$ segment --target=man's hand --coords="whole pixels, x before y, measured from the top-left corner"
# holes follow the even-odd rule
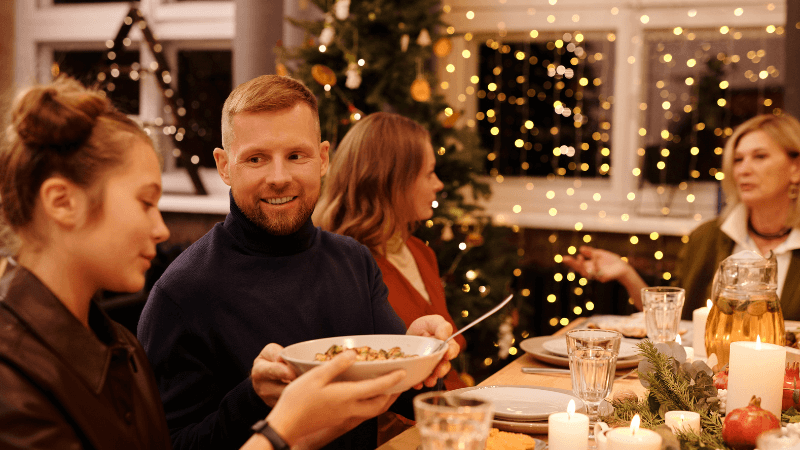
[[[606,282],[614,280],[621,281],[622,278],[628,276],[632,269],[620,256],[612,252],[587,246],[581,246],[578,253],[575,257],[569,256],[564,256],[563,262],[570,268],[589,280],[595,279],[601,282]]]
[[[407,331],[406,335],[425,336],[431,336],[441,340],[447,339],[454,331],[452,325],[439,315],[427,315],[419,318],[412,322]],[[445,377],[450,370],[451,366],[449,361],[455,358],[460,351],[460,347],[455,340],[448,341],[448,348],[445,355],[442,360],[433,371],[430,377],[413,387],[416,389],[421,389],[423,385],[430,387],[435,386],[438,379]]]
[[[284,347],[274,343],[270,343],[263,349],[254,361],[253,367],[251,371],[251,378],[253,385],[255,391],[264,402],[270,407],[274,407],[286,385],[297,377],[295,371],[279,356]]]

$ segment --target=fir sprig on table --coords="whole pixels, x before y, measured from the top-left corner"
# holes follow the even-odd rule
[[[668,410],[693,411],[700,414],[702,432],[698,434],[693,432],[681,432],[676,435],[681,449],[685,450],[706,449],[729,449],[722,439],[722,417],[719,412],[717,393],[709,368],[702,362],[686,363],[685,351],[677,344],[654,344],[647,339],[638,345],[641,354],[644,358],[639,366],[640,383],[648,389],[643,399],[626,398],[612,402],[615,411],[601,419],[613,427],[627,425],[635,414],[640,414],[642,428],[657,429],[664,424],[664,415]],[[665,448],[672,448],[671,444],[665,441]]]

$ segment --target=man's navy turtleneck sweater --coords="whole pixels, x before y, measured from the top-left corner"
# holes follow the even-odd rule
[[[239,448],[251,434],[250,426],[267,415],[269,408],[256,394],[249,377],[253,361],[266,344],[275,343],[285,346],[307,340],[337,336],[367,334],[404,334],[406,328],[387,301],[387,290],[378,267],[368,249],[353,239],[319,230],[308,220],[294,235],[272,236],[245,217],[231,197],[231,211],[225,219],[181,254],[168,268],[152,289],[139,323],[138,336],[152,365],[161,394],[174,447],[178,449],[210,449]],[[376,448],[377,428],[373,418],[330,444],[330,448]]]

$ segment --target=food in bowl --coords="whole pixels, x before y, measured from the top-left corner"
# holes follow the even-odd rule
[[[406,370],[406,378],[385,392],[391,394],[403,392],[420,383],[430,376],[447,351],[448,345],[439,347],[442,341],[432,337],[401,335],[354,335],[324,338],[302,342],[287,346],[280,355],[295,371],[298,375],[327,362],[315,360],[317,353],[334,345],[338,345],[347,348],[368,347],[376,349],[390,349],[398,346],[405,355],[418,355],[401,358],[367,361],[357,361],[335,380],[340,381],[356,381],[369,379],[381,376],[400,369]]]
[[[316,361],[327,361],[346,350],[351,349],[357,352],[356,361],[367,361],[384,360],[404,358],[415,357],[419,355],[407,355],[398,347],[394,347],[387,351],[383,349],[377,350],[373,349],[368,346],[364,346],[353,348],[346,347],[341,345],[333,345],[324,353],[318,353],[314,356]]]

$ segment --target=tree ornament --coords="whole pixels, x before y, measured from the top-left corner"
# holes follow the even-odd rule
[[[454,237],[454,235],[451,224],[447,223],[442,229],[441,233],[441,237],[442,241],[448,242],[452,240]]]
[[[334,13],[337,19],[342,20],[340,21],[346,20],[349,16],[350,12],[349,11],[350,4],[350,0],[337,0],[334,6]]]
[[[350,89],[357,89],[360,85],[362,81],[361,73],[360,68],[357,63],[349,63],[346,73],[347,78],[344,85]]]
[[[450,116],[446,116],[444,120],[442,122],[443,127],[446,128],[453,128],[461,116],[461,113],[456,111],[457,112],[453,112]]]
[[[427,29],[422,29],[416,41],[419,46],[424,47],[425,47],[431,44],[432,40],[430,35]]]
[[[779,420],[775,415],[768,411],[761,408],[761,399],[754,395],[751,400],[749,405],[745,407],[735,409],[727,414],[724,421],[722,436],[724,441],[735,450],[751,450],[755,448],[756,442],[756,438],[763,432],[773,429],[779,429],[781,425]]]
[[[440,37],[436,42],[433,47],[434,54],[439,57],[442,58],[448,55],[452,50],[452,43],[449,37]]]
[[[412,84],[410,89],[411,95],[413,99],[419,102],[427,102],[431,97],[431,89],[430,85],[427,80],[423,77],[418,77]]]
[[[288,70],[286,66],[284,64],[280,62],[276,64],[276,74],[280,76],[288,76]]]
[[[408,34],[404,34],[401,36],[401,40],[400,42],[401,46],[401,50],[402,52],[406,52],[408,48],[410,40],[410,36]]]
[[[311,71],[312,76],[319,84],[324,86],[327,85],[333,86],[336,85],[336,76],[333,70],[326,66],[321,64],[313,65]]]
[[[335,35],[335,31],[334,26],[326,25],[323,29],[319,37],[319,42],[323,45],[328,46],[332,42]]]

